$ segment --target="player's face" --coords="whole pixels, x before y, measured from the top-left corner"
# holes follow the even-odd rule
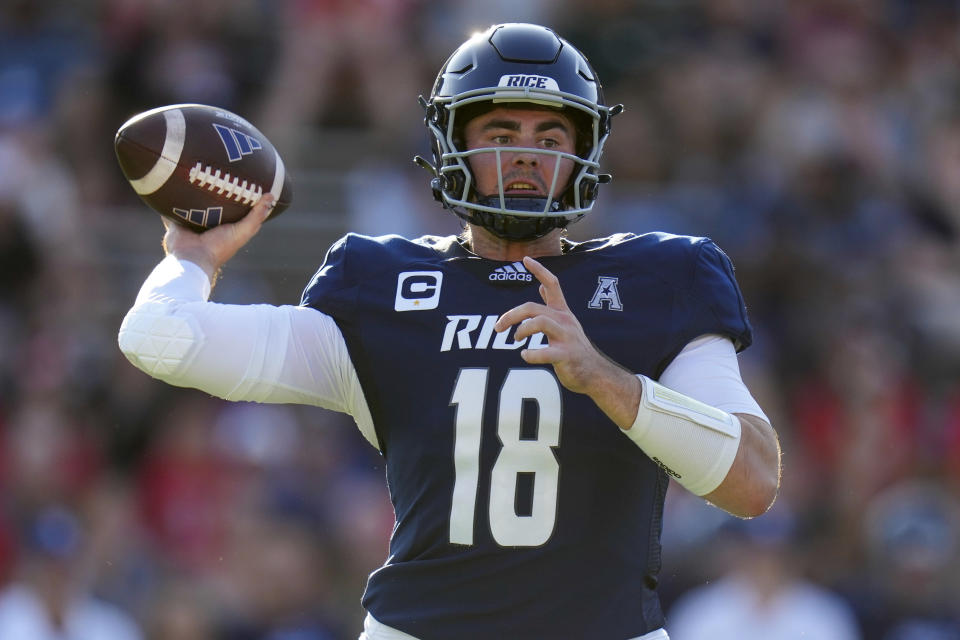
[[[573,160],[536,152],[542,150],[565,152],[571,154],[575,153],[575,129],[572,121],[559,111],[501,107],[497,107],[469,121],[463,131],[467,150],[504,147],[524,147],[531,151],[504,151],[499,154],[505,196],[546,196],[552,184],[554,197],[559,196],[568,183],[575,165]],[[476,191],[483,196],[499,196],[497,153],[490,152],[470,155],[470,164],[476,183]],[[554,183],[554,174],[558,160],[561,166]]]

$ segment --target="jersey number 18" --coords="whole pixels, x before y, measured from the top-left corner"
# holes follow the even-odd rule
[[[499,391],[497,431],[502,447],[491,471],[489,502],[489,524],[494,539],[500,546],[536,546],[546,543],[555,527],[559,474],[559,465],[551,448],[559,446],[561,417],[561,393],[558,381],[547,369],[510,369]],[[450,405],[456,405],[454,462],[455,477],[450,518],[450,543],[473,545],[475,513],[479,488],[481,431],[489,374],[487,368],[464,368],[459,371]],[[517,490],[521,477],[532,478],[532,502],[528,514],[517,515]],[[521,430],[524,404],[531,400],[538,406],[535,439],[523,437]]]

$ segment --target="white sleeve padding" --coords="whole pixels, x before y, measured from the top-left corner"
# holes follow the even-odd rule
[[[734,462],[741,438],[741,423],[735,416],[665,387],[644,376],[639,375],[643,389],[637,416],[631,428],[625,432],[652,460],[660,465],[683,486],[697,495],[707,495],[722,483]]]
[[[735,350],[730,340],[719,335],[705,335],[691,341],[666,369],[658,382],[638,374],[643,388],[636,418],[625,434],[638,446],[682,485],[697,495],[708,495],[723,482],[734,462],[741,440],[742,424],[732,413],[745,413],[766,418],[741,379]]]
[[[341,332],[331,317],[314,309],[296,306],[232,305],[209,302],[210,284],[206,274],[195,264],[167,256],[147,278],[133,306],[124,319],[118,335],[119,348],[133,364],[150,375],[175,386],[196,388],[226,400],[314,405],[351,414],[368,441],[378,446],[371,415]]]
[[[729,413],[742,413],[757,416],[770,422],[742,380],[736,352],[731,340],[724,336],[711,334],[701,336],[691,341],[665,369],[658,382],[666,387]]]

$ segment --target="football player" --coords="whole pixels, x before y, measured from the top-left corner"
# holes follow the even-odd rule
[[[384,455],[396,522],[386,563],[371,574],[364,596],[366,640],[397,638],[667,639],[657,594],[662,513],[669,478],[738,517],[759,516],[773,503],[779,484],[779,445],[773,428],[741,379],[736,354],[751,343],[751,328],[729,258],[709,239],[656,233],[624,234],[583,242],[567,241],[563,229],[589,213],[605,177],[597,165],[619,106],[606,106],[598,79],[584,55],[547,27],[506,23],[471,38],[455,51],[440,71],[429,100],[421,99],[434,148],[433,161],[417,160],[432,172],[431,189],[441,204],[466,222],[460,237],[345,236],[333,246],[296,307],[224,305],[206,301],[217,270],[257,232],[270,207],[267,196],[242,220],[198,235],[171,223],[165,237],[166,256],[148,277],[119,331],[120,348],[137,367],[170,384],[195,387],[229,400],[312,404],[350,413],[366,438]]]

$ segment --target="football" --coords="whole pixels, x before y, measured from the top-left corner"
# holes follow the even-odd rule
[[[241,219],[264,193],[272,193],[277,201],[269,219],[277,216],[289,206],[292,198],[292,183],[279,154],[267,138],[245,119],[224,109],[200,104],[180,104],[155,108],[132,117],[120,127],[115,136],[115,151],[122,172],[140,198],[155,211],[198,232]]]

